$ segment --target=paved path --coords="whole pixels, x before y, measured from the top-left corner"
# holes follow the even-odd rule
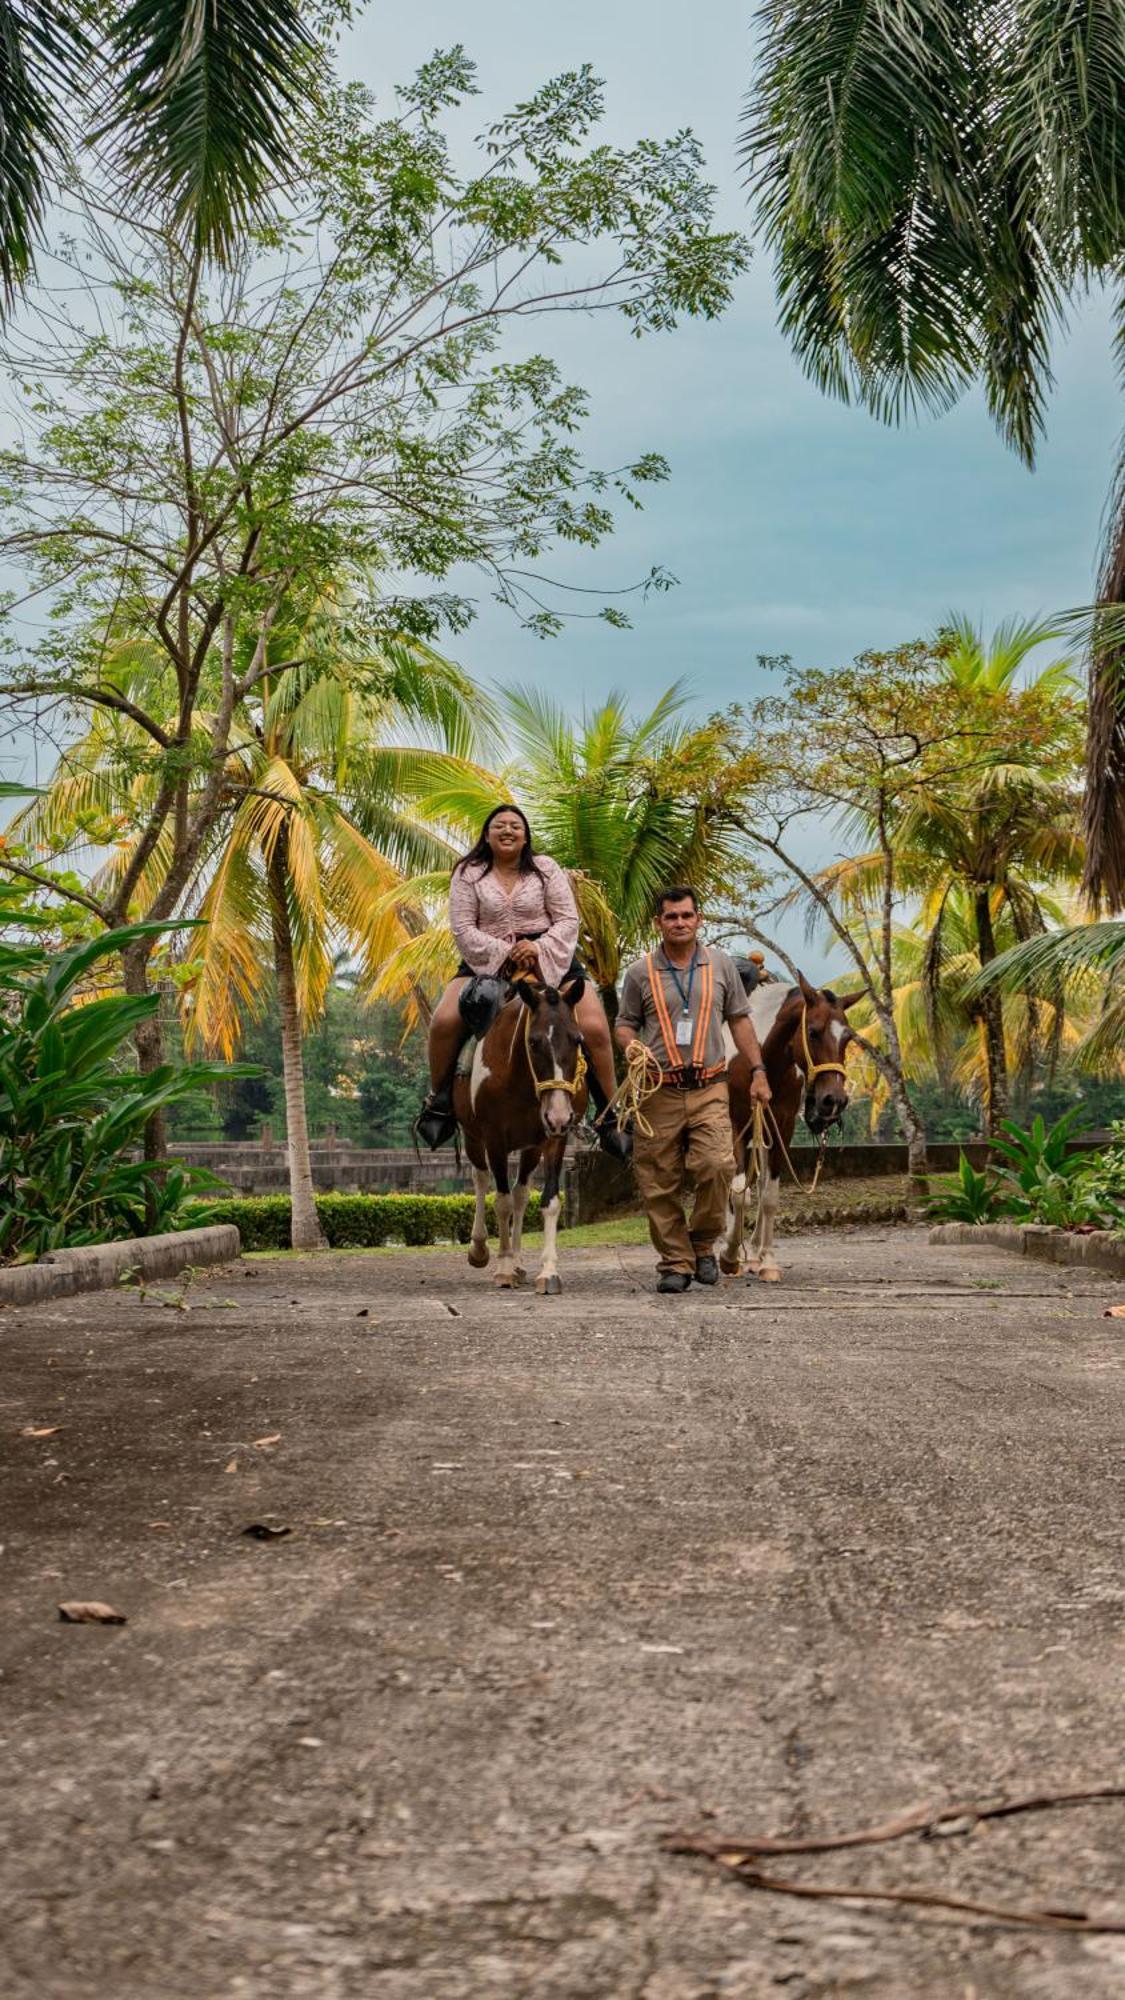
[[[786,1240],[787,1284],[658,1299],[643,1252],[570,1252],[562,1300],[495,1294],[453,1254],[260,1262],[202,1280],[182,1311],[173,1297],[104,1296],[0,1318],[0,1477],[3,1481],[0,1725],[0,1992],[10,2000],[753,2000],[753,1996],[934,1995],[936,2000],[1106,2000],[1125,1991],[1125,1938],[1073,1938],[755,1894],[657,1846],[670,1825],[762,1830],[857,1825],[916,1803],[1125,1779],[1122,1535],[1125,1323],[1102,1318],[1113,1280],[928,1246],[916,1229]],[[1125,1902],[1125,1803],[998,1824],[985,1833],[785,1864],[810,1880],[924,1884],[1004,1902]],[[58,1624],[60,1598],[106,1598],[129,1615],[123,1629]],[[291,1525],[291,1537],[266,1544],[241,1533],[253,1521]]]

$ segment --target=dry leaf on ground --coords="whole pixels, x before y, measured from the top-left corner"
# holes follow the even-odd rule
[[[126,1616],[107,1604],[96,1601],[69,1601],[58,1605],[60,1621],[70,1623],[94,1623],[112,1625],[123,1625],[127,1622]]]
[[[242,1530],[243,1535],[261,1541],[269,1541],[290,1536],[294,1532],[289,1525],[273,1525],[265,1523],[254,1522]]]
[[[281,1441],[281,1433],[273,1433],[257,1439],[253,1441],[254,1448],[261,1449],[265,1449],[271,1447]]]
[[[27,1438],[46,1438],[56,1435],[62,1429],[61,1425],[38,1426],[28,1425],[22,1429],[20,1436]]]

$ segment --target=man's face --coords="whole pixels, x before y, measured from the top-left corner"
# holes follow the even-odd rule
[[[681,949],[695,943],[700,925],[700,912],[690,897],[678,901],[665,903],[658,916],[658,923],[664,945]]]

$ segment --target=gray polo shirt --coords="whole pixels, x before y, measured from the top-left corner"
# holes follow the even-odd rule
[[[748,1016],[750,1008],[740,976],[730,955],[717,949],[697,944],[695,973],[691,985],[688,1018],[695,1027],[701,995],[701,975],[704,964],[710,964],[712,975],[712,1001],[701,1061],[705,1068],[714,1068],[726,1062],[723,1024]],[[651,989],[646,958],[640,958],[628,967],[623,981],[617,1019],[635,1033],[656,1056],[663,1070],[685,1065],[692,1059],[690,1046],[675,1046],[676,1063],[670,1061],[656,1002]],[[651,953],[674,1038],[678,1024],[685,1019],[684,995],[688,993],[690,968],[686,967],[673,969],[659,946]]]

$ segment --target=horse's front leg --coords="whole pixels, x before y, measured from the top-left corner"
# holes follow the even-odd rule
[[[512,1194],[513,1207],[511,1244],[516,1284],[522,1284],[526,1280],[527,1272],[520,1262],[523,1229],[530,1193],[529,1181],[539,1163],[541,1148],[537,1145],[521,1150],[517,1182]]]
[[[490,1180],[488,1168],[473,1166],[473,1179],[475,1199],[475,1209],[467,1260],[473,1268],[484,1268],[488,1264],[490,1255],[487,1237],[486,1203]]]
[[[719,1254],[720,1269],[727,1275],[736,1275],[741,1266],[746,1224],[747,1183],[745,1147],[740,1142],[736,1149],[736,1172],[731,1184],[729,1199],[727,1238]]]
[[[490,1163],[496,1187],[496,1212],[498,1240],[497,1268],[494,1282],[497,1288],[512,1289],[518,1284],[513,1246],[514,1199],[509,1182],[508,1159],[506,1155],[491,1157]]]
[[[551,1142],[543,1151],[545,1170],[541,1209],[544,1238],[543,1251],[536,1279],[536,1290],[539,1295],[557,1295],[563,1290],[557,1267],[557,1234],[561,1205],[560,1186],[566,1139]]]
[[[759,1197],[758,1213],[748,1266],[749,1272],[764,1282],[780,1282],[781,1272],[774,1253],[773,1240],[777,1213],[780,1203],[780,1176],[772,1176],[762,1180]]]

